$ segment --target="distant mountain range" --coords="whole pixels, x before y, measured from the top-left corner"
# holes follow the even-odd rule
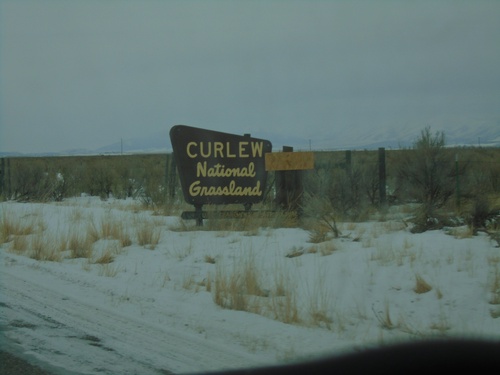
[[[283,146],[291,146],[297,151],[310,150],[314,151],[329,150],[369,150],[384,147],[388,149],[394,149],[410,147],[419,136],[425,126],[407,123],[396,127],[388,127],[379,129],[359,130],[348,127],[337,128],[333,126],[329,133],[327,128],[316,138],[306,139],[287,134],[282,134],[264,131],[258,131],[251,133],[252,137],[261,138],[271,141],[274,150],[281,150]],[[461,120],[451,121],[435,121],[429,125],[433,134],[438,131],[444,131],[447,146],[500,147],[500,118],[470,121]],[[152,133],[144,137],[122,140],[94,150],[76,149],[55,153],[37,154],[41,156],[76,155],[152,153],[165,153],[172,152],[169,134],[170,129],[166,128],[160,131]],[[0,153],[0,157],[11,156],[38,156],[33,154]]]

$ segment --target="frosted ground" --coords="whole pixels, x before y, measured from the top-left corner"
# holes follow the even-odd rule
[[[4,202],[0,204],[1,227],[14,226],[10,234],[4,233],[0,253],[0,320],[3,348],[35,361],[44,367],[59,373],[95,374],[99,373],[134,374],[189,373],[289,363],[403,341],[432,337],[461,337],[500,338],[500,250],[497,243],[484,233],[472,236],[466,226],[412,234],[407,219],[411,214],[402,207],[393,207],[387,215],[362,223],[338,223],[343,237],[316,242],[311,231],[292,227],[274,228],[263,225],[249,230],[211,229],[208,222],[201,228],[176,216],[157,215],[143,209],[133,200],[103,200],[93,197],[81,197],[50,204]]]

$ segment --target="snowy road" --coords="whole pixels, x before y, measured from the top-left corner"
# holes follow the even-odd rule
[[[43,282],[38,278],[23,277],[16,267],[7,267],[2,270],[2,289],[0,305],[0,323],[6,339],[23,347],[24,352],[36,357],[41,363],[48,363],[61,368],[61,372],[88,373],[155,374],[198,372],[214,369],[246,367],[257,363],[232,351],[229,347],[218,346],[191,334],[181,332],[123,315],[116,311],[74,298],[69,294],[51,287],[50,279],[55,275],[43,274]],[[79,288],[91,288],[91,285],[78,285]],[[74,283],[68,282],[68,288],[75,288]]]

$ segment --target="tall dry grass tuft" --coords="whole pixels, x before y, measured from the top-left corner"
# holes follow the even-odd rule
[[[110,277],[114,277],[118,274],[120,270],[116,267],[114,267],[107,263],[103,264],[100,264],[99,266],[99,270],[98,275],[101,276]]]
[[[258,313],[262,310],[262,305],[259,298],[252,297],[264,297],[269,294],[261,286],[261,275],[258,270],[253,253],[250,251],[245,259],[239,264],[233,266],[232,272],[226,273],[222,265],[217,264],[214,283],[213,294],[213,298],[215,303],[220,306],[228,309]]]
[[[126,247],[131,245],[132,241],[129,233],[123,222],[110,214],[112,213],[107,213],[97,224],[93,219],[88,223],[87,228],[88,235],[93,242],[103,239],[115,239],[120,241],[121,247]]]
[[[87,228],[87,235],[90,241],[91,241],[94,243],[98,241],[102,238],[101,235],[101,234],[97,226],[94,221],[95,220],[92,220],[88,223]]]
[[[270,298],[269,308],[271,316],[276,320],[288,324],[300,324],[301,320],[298,307],[296,289],[289,273],[286,272],[283,265],[277,266],[273,273],[274,279],[274,288]]]
[[[490,257],[488,259],[488,263],[492,268],[493,266],[493,270],[490,274],[489,281],[489,286],[490,294],[489,303],[493,305],[500,305],[500,271],[499,267],[500,259],[499,257]]]
[[[297,305],[297,298],[295,293],[285,291],[283,295],[274,295],[270,298],[270,302],[271,312],[275,320],[280,321],[287,324],[300,324],[301,322]]]
[[[160,240],[161,236],[161,228],[157,226],[154,222],[147,222],[141,223],[136,227],[136,233],[139,246],[143,246],[149,249],[154,250],[158,244]]]
[[[68,243],[67,241],[68,248],[71,252],[71,258],[91,258],[93,251],[93,245],[94,241],[92,236],[87,233],[81,234],[77,232],[73,232],[69,234]]]
[[[263,273],[257,265],[254,256],[250,255],[245,258],[239,266],[235,266],[228,272],[217,262],[214,280],[210,280],[210,288],[212,291],[213,299],[216,304],[227,309],[246,311],[270,317],[276,320],[289,324],[300,324],[302,321],[300,317],[296,292],[292,280],[286,272],[282,268],[278,268],[271,274],[274,278],[274,285],[272,289],[267,289],[263,287]]]
[[[415,293],[420,294],[426,293],[432,290],[432,286],[421,276],[417,273],[415,276],[416,281],[415,286],[413,290]]]
[[[121,247],[127,247],[132,245],[132,241],[130,235],[128,231],[128,229],[123,226],[122,225],[122,229],[119,234],[119,237],[117,238],[119,242]]]
[[[211,277],[209,272],[207,275],[205,286],[205,288],[207,292],[211,292],[212,290],[212,282]]]
[[[247,298],[241,288],[241,283],[238,273],[226,274],[221,265],[217,266],[215,276],[213,292],[213,299],[215,303],[223,308],[242,311],[247,311]]]
[[[333,321],[330,315],[332,308],[333,297],[326,285],[327,275],[327,269],[318,264],[314,279],[311,286],[306,280],[304,280],[307,294],[306,307],[310,323],[316,326],[323,326],[328,329],[331,329]]]
[[[59,250],[55,245],[55,241],[40,234],[36,234],[31,237],[31,252],[30,257],[37,260],[46,261],[52,261],[57,262],[61,260],[61,254]]]
[[[74,207],[71,211],[69,215],[69,220],[74,223],[77,223],[83,220],[84,218],[84,214],[81,208],[79,207]]]
[[[386,300],[384,311],[382,312],[376,312],[373,306],[372,305],[372,309],[379,323],[382,328],[390,330],[395,328],[396,327],[392,320],[389,307],[389,304]]]
[[[9,242],[12,240],[14,236],[24,236],[32,234],[36,232],[37,227],[44,226],[41,224],[37,225],[36,221],[32,215],[26,215],[27,217],[19,218],[16,213],[14,213],[7,210],[3,210],[2,215],[0,219],[0,238],[2,243]]]
[[[317,252],[318,252],[323,256],[327,256],[333,254],[337,249],[337,247],[335,243],[330,241],[331,242],[325,242],[320,244],[316,246],[317,248]]]
[[[102,254],[99,257],[93,261],[93,263],[98,264],[108,264],[113,262],[115,258],[115,256],[112,250],[107,250]]]
[[[464,226],[462,227],[454,227],[448,230],[448,233],[458,239],[472,238],[474,234],[474,229],[470,226]]]
[[[327,241],[329,238],[330,230],[331,229],[324,225],[320,224],[314,228],[310,230],[309,235],[309,242],[314,243],[321,243]]]
[[[25,253],[28,249],[28,237],[24,235],[17,235],[12,238],[9,250],[10,251],[17,254],[21,254]]]

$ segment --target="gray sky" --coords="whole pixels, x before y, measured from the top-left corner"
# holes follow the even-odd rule
[[[500,1],[374,1],[293,1],[133,0],[0,0],[0,151],[29,152],[54,152],[77,148],[93,149],[124,139],[139,137],[181,124],[238,134],[266,131],[314,139],[351,129],[361,134],[380,128],[417,124],[421,129],[433,118],[500,117]]]

